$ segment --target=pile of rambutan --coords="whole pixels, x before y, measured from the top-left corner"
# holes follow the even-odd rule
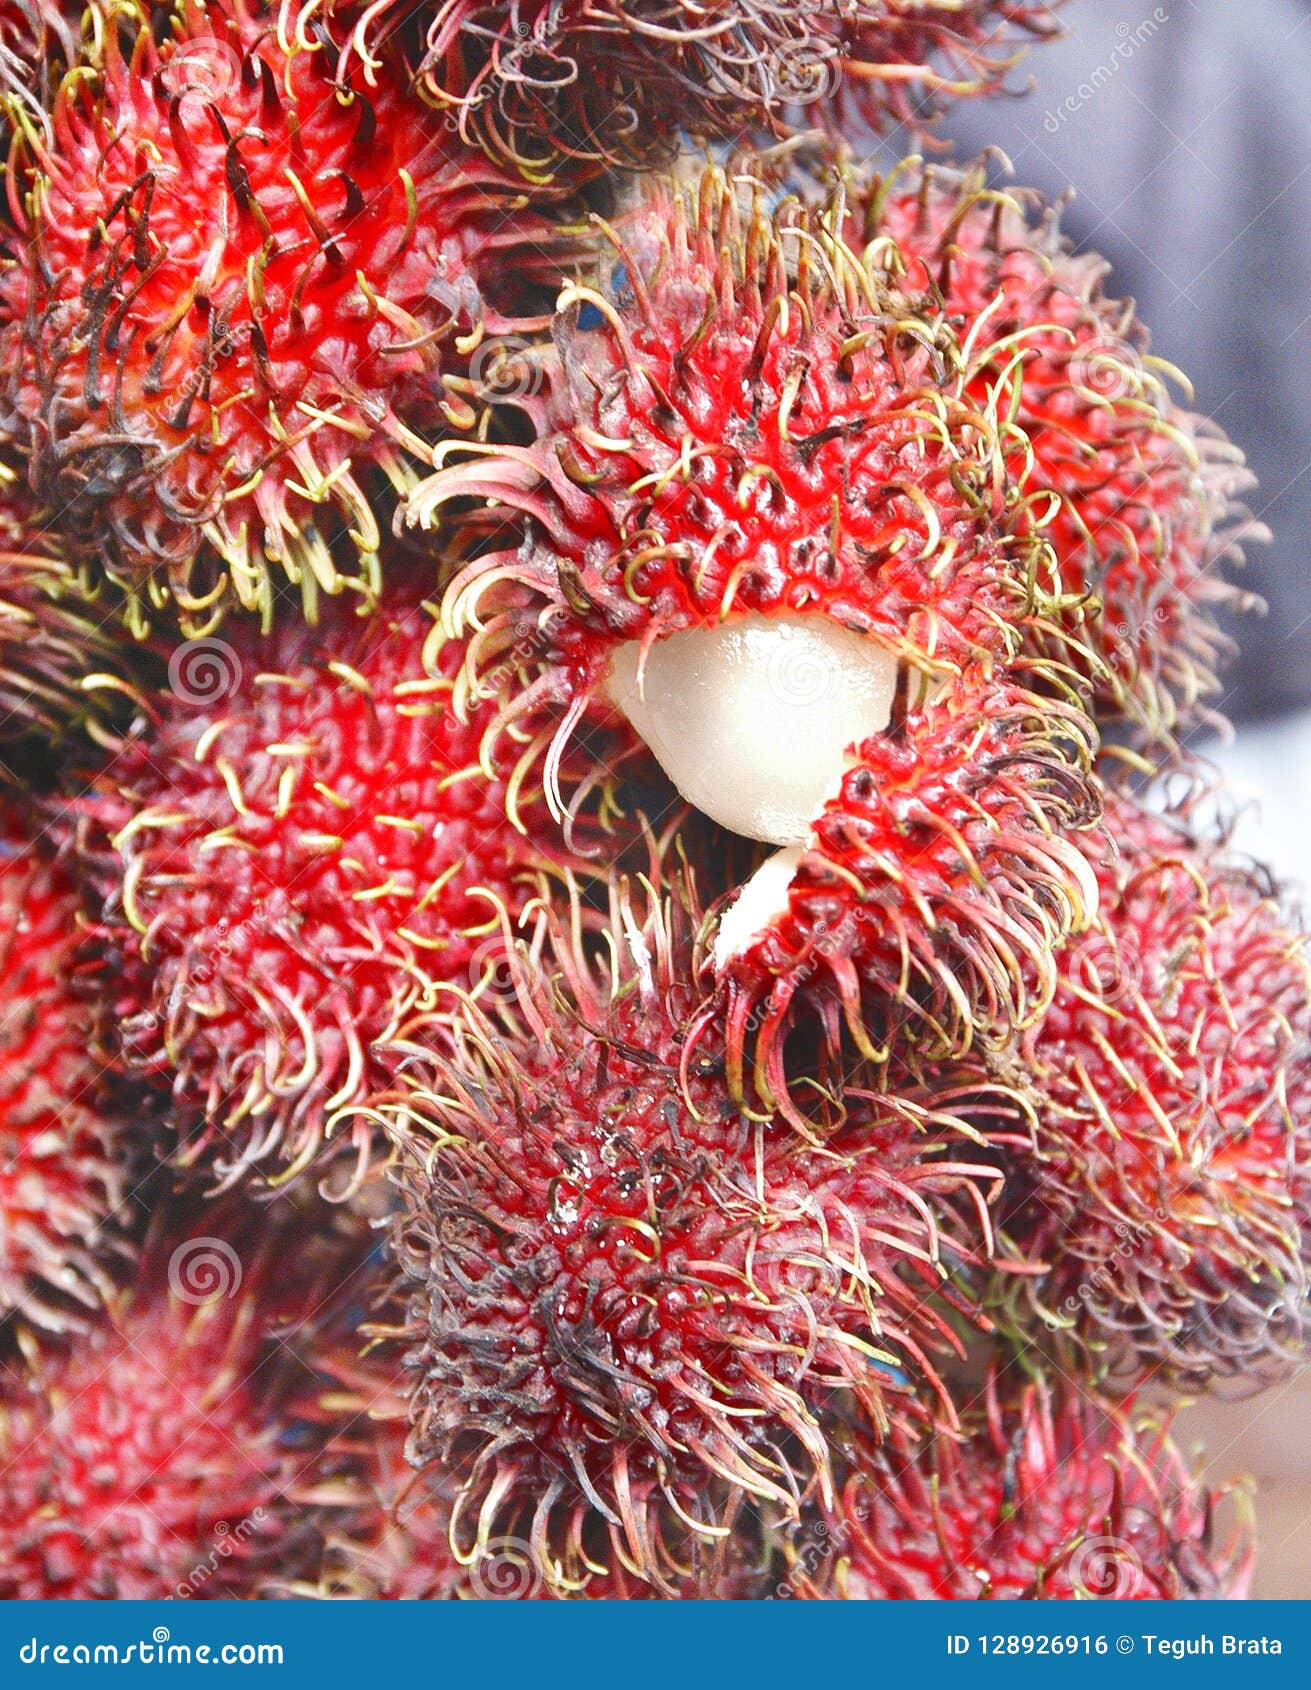
[[[1242,1487],[1211,1491],[1170,1437],[1171,1395],[1296,1368],[1311,1339],[1311,970],[1297,917],[1270,878],[1230,849],[1182,730],[1213,718],[1247,516],[1242,455],[1188,401],[1096,256],[1075,250],[1052,209],[981,164],[870,165],[853,140],[895,123],[922,130],[949,99],[1003,88],[1022,45],[1058,28],[1057,8],[992,0],[578,0],[0,0],[0,106],[7,126],[0,245],[0,1596],[624,1599],[1241,1597],[1254,1554]]]

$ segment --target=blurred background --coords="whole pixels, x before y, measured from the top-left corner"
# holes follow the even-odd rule
[[[1015,83],[1033,83],[1023,99],[958,106],[942,131],[966,156],[994,144],[1010,155],[1016,182],[1056,194],[1077,185],[1063,223],[1078,245],[1101,251],[1112,263],[1111,292],[1136,297],[1156,353],[1179,366],[1192,381],[1197,409],[1214,417],[1245,451],[1260,484],[1250,508],[1274,533],[1272,545],[1251,547],[1241,583],[1267,600],[1268,613],[1229,624],[1242,649],[1220,706],[1236,727],[1229,745],[1199,736],[1193,745],[1218,764],[1243,804],[1236,841],[1305,891],[1311,884],[1311,0],[1069,0],[1063,14],[1068,37],[1035,50]],[[1183,1413],[1177,1426],[1185,1445],[1203,1443],[1215,1479],[1249,1471],[1257,1481],[1258,1596],[1311,1599],[1311,1374],[1248,1400],[1203,1402]]]

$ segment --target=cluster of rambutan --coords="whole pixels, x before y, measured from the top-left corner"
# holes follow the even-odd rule
[[[1311,1250],[1311,977],[1298,925],[1257,870],[1146,777],[1189,767],[1177,735],[1209,710],[1226,646],[1214,619],[1248,523],[1241,455],[1183,403],[1132,312],[1035,197],[917,157],[880,176],[839,139],[1001,85],[1020,41],[1052,31],[1052,9],[1002,0],[586,0],[0,0],[0,95],[8,126],[0,297],[0,1595],[545,1598],[1241,1596],[1252,1560],[1241,1507],[1231,1537],[1143,1391],[1276,1374],[1305,1354]],[[724,163],[696,162],[693,140],[740,143]]]

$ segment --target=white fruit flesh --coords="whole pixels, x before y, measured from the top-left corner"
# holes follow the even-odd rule
[[[786,912],[788,904],[788,890],[803,855],[803,847],[793,845],[770,856],[746,883],[738,895],[721,917],[713,948],[713,959],[716,969],[722,970],[728,962],[749,949],[758,935]]]
[[[643,662],[636,641],[621,647],[611,663],[609,692],[685,798],[715,821],[741,835],[782,846],[804,846],[825,803],[838,790],[852,747],[888,726],[897,683],[897,659],[882,646],[823,617],[770,617],[752,614],[715,627],[685,630],[654,643]]]

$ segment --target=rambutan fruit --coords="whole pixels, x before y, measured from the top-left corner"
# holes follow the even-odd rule
[[[1011,450],[1023,460],[1028,486],[1047,490],[1053,502],[1041,517],[1054,579],[1044,583],[1061,610],[1027,632],[1038,647],[1090,681],[1099,716],[1128,718],[1154,735],[1171,732],[1218,689],[1218,669],[1229,648],[1212,611],[1251,603],[1223,578],[1226,563],[1241,560],[1241,543],[1265,533],[1234,501],[1254,484],[1241,455],[1216,425],[1184,409],[1170,387],[1179,373],[1148,352],[1148,336],[1131,303],[1103,292],[1109,266],[1093,252],[1076,252],[1060,228],[1058,211],[1032,192],[991,190],[982,163],[959,173],[908,161],[889,175],[849,174],[846,236],[856,249],[878,254],[901,286],[934,297],[966,344],[978,335],[1010,347],[1019,364]],[[973,388],[981,403],[988,399],[988,373],[980,370]]]
[[[564,290],[539,392],[523,402],[537,429],[535,444],[438,449],[438,472],[410,499],[409,520],[429,524],[469,499],[486,503],[469,521],[524,535],[518,552],[483,551],[452,583],[446,613],[452,627],[472,630],[470,666],[495,665],[507,633],[539,604],[539,678],[505,722],[557,721],[556,752],[590,708],[624,713],[685,796],[727,829],[783,848],[726,911],[711,968],[728,1001],[730,1078],[738,1095],[747,1023],[757,1024],[756,1086],[768,1105],[782,1094],[781,1038],[798,991],[826,1003],[867,1055],[881,1055],[879,1018],[906,1026],[937,1051],[963,1050],[978,1036],[1005,1040],[1051,993],[1053,948],[1087,921],[1094,889],[1085,859],[1065,835],[1096,820],[1089,764],[1094,728],[1074,697],[1059,699],[1060,673],[1023,652],[1056,613],[1036,586],[1046,548],[1024,484],[1006,473],[1011,355],[1007,348],[957,341],[945,319],[891,286],[882,265],[845,247],[835,229],[841,202],[811,217],[791,206],[768,214],[762,199],[712,168],[686,193],[657,185],[618,232],[606,231],[597,282]]]
[[[114,1219],[122,1201],[121,1137],[99,1088],[100,1070],[90,1052],[89,1013],[76,991],[73,977],[79,903],[75,887],[50,859],[27,822],[7,801],[0,803],[0,1321],[17,1312],[25,1322],[58,1330],[75,1323],[111,1289],[105,1258],[121,1248]]]
[[[406,1459],[407,1417],[402,1380],[374,1354],[361,1361],[347,1345],[317,1358],[331,1381],[310,1416],[324,1435],[322,1455],[307,1485],[306,1499],[323,1517],[324,1556],[316,1580],[290,1594],[375,1600],[639,1600],[658,1595],[651,1584],[619,1565],[582,1567],[577,1587],[554,1588],[539,1574],[528,1540],[529,1518],[484,1544],[471,1562],[458,1559],[450,1537],[452,1500],[460,1485],[415,1472]],[[765,1549],[756,1523],[744,1509],[731,1536],[692,1545],[693,1561],[678,1580],[678,1596],[687,1599],[745,1599],[760,1592]]]
[[[252,1245],[194,1233],[159,1253],[134,1291],[118,1296],[102,1321],[65,1352],[32,1352],[0,1371],[0,1599],[159,1599],[173,1597],[220,1599],[254,1595],[273,1565],[291,1572],[311,1550],[285,1501],[305,1458],[281,1429],[276,1407],[289,1377],[299,1382],[298,1363],[288,1368],[285,1347],[269,1341],[268,1260]]]
[[[462,134],[531,175],[570,165],[641,164],[674,151],[685,132],[707,139],[738,136],[751,127],[785,133],[797,119],[814,121],[815,105],[838,97],[876,127],[928,118],[948,97],[979,93],[1000,85],[1024,41],[1055,32],[1054,7],[1011,0],[817,0],[803,8],[791,0],[542,0],[437,0],[416,7],[408,0],[331,0],[345,67],[358,59],[375,74],[408,29],[423,37],[417,70],[432,102],[457,109]]]
[[[795,1596],[857,1599],[1074,1600],[1240,1599],[1246,1595],[1253,1558],[1245,1497],[1235,1495],[1236,1523],[1230,1542],[1218,1542],[1216,1511],[1227,1492],[1213,1493],[1191,1475],[1163,1420],[1137,1410],[1113,1408],[1082,1397],[1074,1386],[1037,1384],[1004,1398],[990,1385],[983,1410],[968,1417],[964,1438],[945,1432],[918,1440],[901,1435],[861,1457],[820,1537],[821,1554],[795,1560],[787,1588]]]
[[[182,0],[160,42],[149,16],[111,31],[57,90],[47,136],[18,109],[23,138],[10,165],[10,199],[24,236],[0,285],[5,423],[24,445],[32,491],[90,570],[102,570],[125,590],[134,623],[171,593],[190,632],[203,631],[231,600],[269,617],[277,582],[297,583],[311,613],[319,593],[377,591],[380,495],[408,482],[407,452],[427,450],[414,431],[444,429],[443,376],[464,370],[480,338],[516,322],[483,293],[504,297],[541,263],[546,221],[525,203],[524,186],[466,147],[389,72],[368,89],[335,84],[326,53],[279,34],[277,9],[263,0]]]
[[[1311,1266],[1311,974],[1304,937],[1281,909],[1269,881],[1215,844],[1145,810],[1127,796],[1111,795],[1106,816],[1114,851],[1091,860],[1101,887],[1101,911],[1093,931],[1061,956],[1058,992],[1044,1018],[1019,1043],[1019,1068],[1034,1092],[1033,1154],[1016,1159],[1005,1226],[1026,1265],[1009,1292],[1023,1328],[1069,1329],[1103,1352],[1135,1351],[1143,1363],[1199,1384],[1218,1374],[1251,1378],[1306,1357]]]
[[[483,719],[461,717],[452,703],[464,650],[442,635],[422,597],[426,574],[397,582],[372,619],[353,617],[341,605],[319,630],[293,624],[271,636],[197,641],[175,653],[172,691],[144,701],[155,718],[151,730],[129,741],[77,808],[81,867],[97,904],[91,934],[114,1068],[171,1086],[185,1162],[212,1151],[225,1179],[260,1165],[287,1178],[317,1156],[332,1112],[360,1102],[388,1077],[377,1047],[412,1016],[436,1011],[443,981],[474,991],[495,968],[499,907],[519,911],[542,887],[533,836],[554,837],[537,793],[478,760]],[[355,1144],[364,1176],[371,1139],[366,1122],[356,1118]]]
[[[593,960],[581,954],[573,923],[551,913],[539,954],[509,950],[502,1002],[469,1006],[452,1030],[450,1056],[410,1041],[395,1095],[376,1106],[392,1123],[405,1211],[396,1231],[411,1407],[410,1461],[454,1491],[449,1541],[473,1569],[493,1541],[516,1535],[548,1588],[568,1594],[608,1567],[670,1598],[742,1510],[795,1516],[809,1495],[833,1496],[826,1416],[839,1410],[864,1421],[874,1438],[933,1403],[949,1418],[934,1359],[957,1345],[951,1272],[985,1251],[988,1191],[953,1120],[927,1100],[851,1088],[841,1100],[812,1083],[811,1136],[744,1114],[731,1098],[719,1062],[690,1055],[685,1038],[700,993],[691,976],[691,936],[698,914],[682,893],[636,901],[615,887],[607,941]],[[973,1212],[959,1239],[937,1213],[970,1197]]]

